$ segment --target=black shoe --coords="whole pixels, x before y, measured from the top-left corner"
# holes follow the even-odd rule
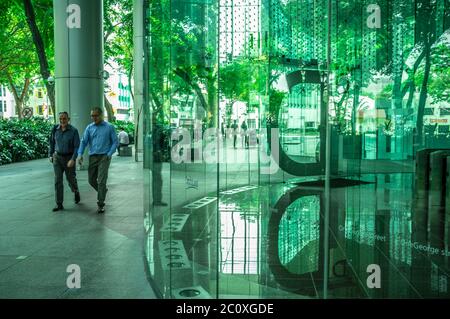
[[[104,214],[105,213],[105,209],[104,206],[102,207],[99,206],[97,212],[99,214]]]
[[[153,205],[156,206],[168,206],[168,204],[164,202],[154,202]]]
[[[64,208],[62,204],[59,204],[51,210],[54,212],[61,210],[64,210]]]
[[[80,198],[80,194],[77,190],[77,192],[75,192],[75,199],[74,199],[76,204],[78,204],[79,203],[81,199]]]

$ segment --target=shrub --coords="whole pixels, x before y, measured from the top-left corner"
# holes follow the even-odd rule
[[[133,144],[134,142],[135,127],[134,122],[118,120],[115,120],[110,123],[113,124],[115,126],[116,132],[119,132],[119,128],[120,130],[121,126],[128,135],[130,140],[130,144]]]
[[[43,158],[47,156],[48,148],[48,138],[51,132],[53,126],[52,122],[36,117],[37,118],[19,120],[15,119],[8,120],[4,119],[0,119],[0,165],[16,162],[25,161],[35,159]]]

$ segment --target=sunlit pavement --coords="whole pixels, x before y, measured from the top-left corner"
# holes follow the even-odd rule
[[[102,215],[96,214],[96,194],[87,182],[87,171],[78,171],[77,175],[81,193],[81,203],[76,204],[65,180],[65,211],[52,213],[54,205],[54,181],[53,168],[47,159],[26,162],[0,166],[0,298],[156,298],[146,278],[143,253],[143,208],[142,163],[136,163],[132,157],[119,157],[114,155],[109,173],[106,213]],[[79,265],[81,270],[81,288],[69,289],[66,282],[71,273],[67,272],[67,267],[72,264]]]

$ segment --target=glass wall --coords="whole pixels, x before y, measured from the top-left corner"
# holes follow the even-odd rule
[[[154,0],[146,4],[147,51],[145,56],[146,96],[144,139],[146,254],[151,281],[163,298],[410,298],[449,297],[450,161],[450,1],[445,0]]]

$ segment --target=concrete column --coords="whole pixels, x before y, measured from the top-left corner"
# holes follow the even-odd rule
[[[56,106],[56,112],[65,111],[69,112],[72,124],[83,134],[85,128],[91,122],[90,111],[93,107],[104,107],[103,96],[104,92],[103,73],[103,0],[53,0],[54,10],[55,66]]]
[[[144,16],[144,0],[134,0],[133,5],[133,28],[134,50],[134,75],[134,121],[136,129],[135,132],[135,146],[136,144],[135,157],[137,162],[142,155],[143,151],[143,123],[144,115],[143,117],[144,100],[145,102],[144,95],[144,43],[145,39]]]

